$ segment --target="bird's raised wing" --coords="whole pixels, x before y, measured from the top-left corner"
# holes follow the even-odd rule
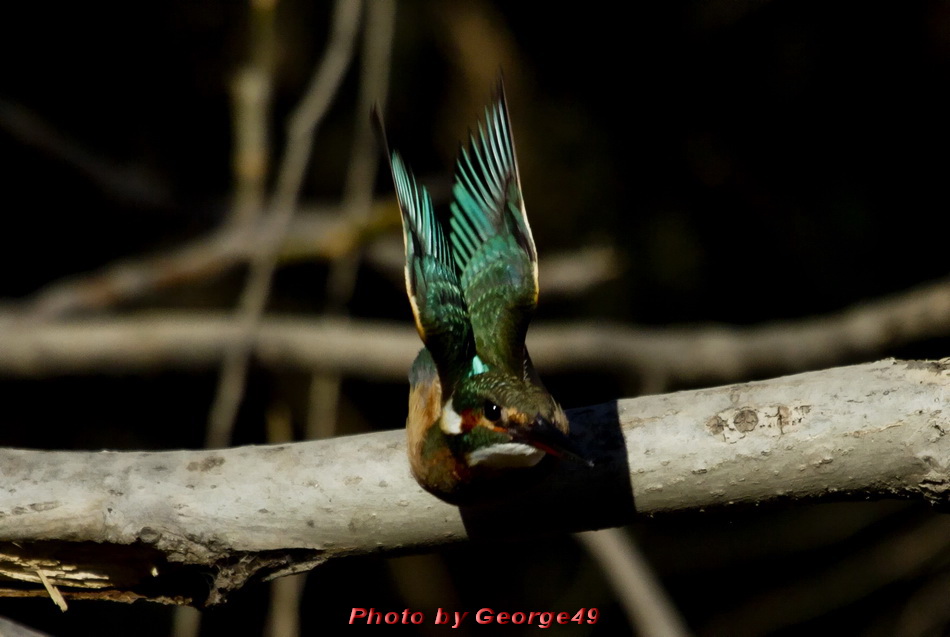
[[[524,345],[525,335],[538,298],[537,255],[523,201],[503,86],[499,85],[497,97],[491,107],[486,109],[485,120],[471,136],[468,148],[461,148],[457,166],[450,220],[450,239],[460,276],[460,284],[469,313],[477,354],[488,367],[520,375],[525,373],[527,357]]]
[[[453,388],[460,375],[466,372],[474,353],[474,345],[467,310],[451,250],[441,224],[435,214],[431,198],[425,187],[419,186],[398,152],[390,151],[387,144],[386,149],[402,218],[406,256],[405,277],[407,290],[419,335],[437,365],[443,388]],[[377,113],[377,124],[384,143],[386,139]]]

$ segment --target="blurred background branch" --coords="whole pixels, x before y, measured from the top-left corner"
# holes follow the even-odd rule
[[[73,314],[117,309],[187,285],[200,285],[250,261],[255,253],[258,237],[273,234],[272,218],[247,223],[244,227],[224,226],[203,237],[154,255],[135,257],[107,265],[95,272],[74,276],[52,283],[21,301],[7,301],[0,312],[0,322],[16,320],[26,323],[55,319]],[[278,261],[285,265],[309,261],[333,260],[357,250],[363,250],[366,261],[399,286],[403,285],[404,256],[401,238],[394,233],[400,223],[394,198],[375,202],[367,218],[353,219],[330,207],[302,209],[294,215],[278,254]],[[597,285],[615,278],[619,273],[617,251],[608,246],[594,246],[543,258],[541,274],[546,299],[582,294]]]
[[[548,373],[600,369],[646,377],[658,376],[675,385],[732,381],[756,376],[796,372],[850,360],[868,359],[890,348],[950,334],[950,282],[940,281],[880,300],[870,301],[831,315],[750,327],[724,326],[650,328],[625,325],[585,322],[554,324],[539,322],[529,332],[528,342],[535,359]],[[220,314],[167,311],[108,318],[87,317],[70,321],[28,323],[8,319],[0,333],[0,374],[35,376],[68,373],[147,371],[151,369],[198,368],[214,365],[244,337],[232,321]],[[273,315],[263,319],[250,348],[258,363],[267,368],[314,369],[369,378],[402,379],[420,346],[414,329],[403,323],[320,317],[308,318]]]
[[[240,340],[227,349],[222,363],[219,383],[209,415],[206,443],[209,447],[226,446],[230,440],[237,412],[242,400],[255,333],[258,329],[271,287],[271,280],[276,269],[279,248],[290,226],[305,177],[315,135],[334,98],[352,59],[363,5],[359,0],[338,0],[335,5],[329,43],[306,92],[288,121],[286,147],[277,176],[276,187],[269,206],[273,223],[270,234],[258,238],[258,249],[250,264],[247,280],[240,299],[237,315],[241,328]]]

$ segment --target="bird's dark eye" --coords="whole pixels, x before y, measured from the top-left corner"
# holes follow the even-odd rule
[[[486,419],[492,422],[495,422],[499,420],[501,416],[501,408],[496,404],[490,401],[486,401],[484,407],[484,415]]]

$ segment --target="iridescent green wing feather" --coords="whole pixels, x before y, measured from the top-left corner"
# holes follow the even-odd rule
[[[441,224],[435,214],[431,198],[426,189],[418,184],[398,153],[389,151],[387,145],[387,152],[403,223],[406,258],[405,275],[407,290],[412,307],[418,332],[436,365],[444,388],[451,388],[466,371],[474,354],[474,347],[467,310],[450,248]]]
[[[537,255],[523,201],[504,92],[500,86],[495,103],[486,110],[485,121],[479,124],[477,134],[471,134],[469,147],[460,151],[453,190],[455,201],[451,204],[450,239],[456,264],[461,274],[460,283],[469,312],[477,354],[490,367],[523,376],[527,357],[524,345],[526,331],[537,302]]]

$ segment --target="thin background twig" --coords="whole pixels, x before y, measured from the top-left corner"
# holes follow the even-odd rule
[[[655,637],[686,637],[691,634],[646,560],[638,549],[635,543],[620,527],[576,534],[577,538],[600,567],[621,603],[632,626],[636,626],[637,634]]]
[[[376,147],[369,124],[369,111],[374,101],[385,103],[388,86],[390,52],[395,19],[395,3],[391,0],[375,0],[367,5],[362,38],[361,74],[354,139],[342,207],[345,218],[352,220],[354,227],[363,227],[369,218],[373,201],[373,188],[378,164]],[[305,436],[312,439],[332,437],[335,432],[339,406],[341,375],[332,372],[316,371],[311,377],[307,424]],[[295,637],[300,634],[299,607],[307,575],[301,574],[276,580],[271,587],[271,605],[266,632],[270,637]],[[345,317],[345,306],[354,291],[361,253],[359,244],[356,250],[342,255],[331,263],[327,295],[327,312]]]
[[[306,94],[291,116],[287,130],[287,145],[278,174],[276,189],[268,207],[275,222],[270,234],[262,237],[259,251],[251,263],[249,274],[235,317],[241,328],[241,340],[226,352],[214,401],[209,416],[206,443],[208,447],[219,447],[227,445],[242,397],[255,334],[260,324],[276,265],[276,253],[292,219],[309,160],[313,138],[352,60],[363,3],[353,0],[338,0],[334,6],[331,33],[327,49],[312,78]]]

